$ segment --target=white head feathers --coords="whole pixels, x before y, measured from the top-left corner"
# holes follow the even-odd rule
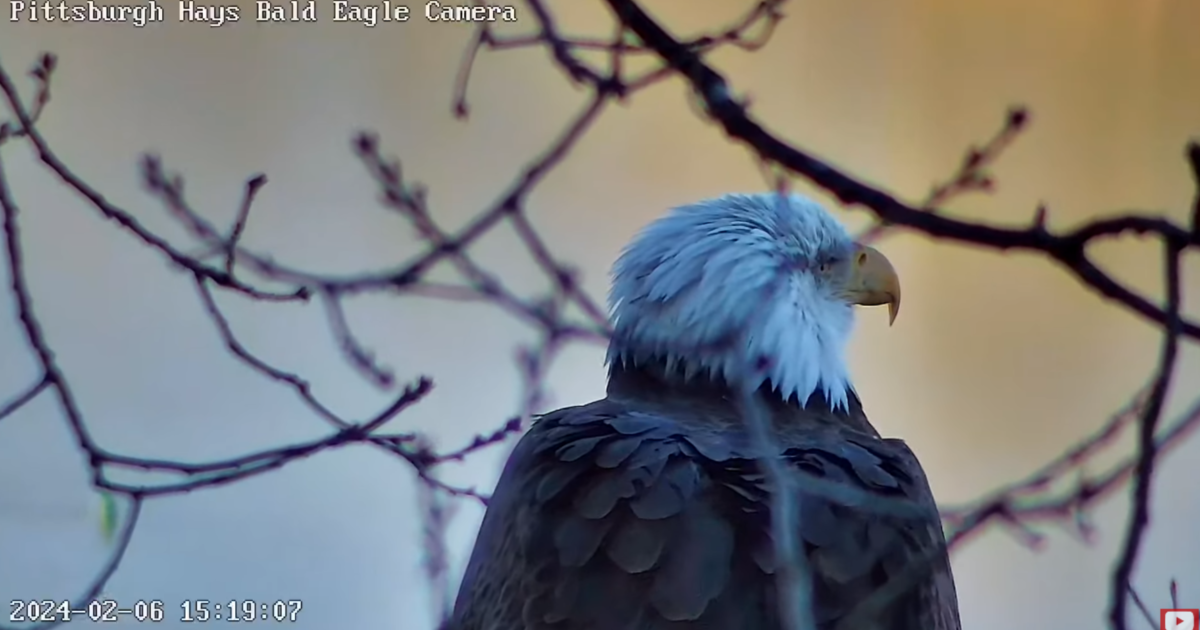
[[[854,256],[857,246],[843,226],[819,204],[800,195],[732,194],[674,209],[642,230],[615,262],[609,303],[615,328],[608,358],[610,364],[636,364],[663,360],[669,370],[680,370],[689,378],[700,375],[722,377],[729,383],[756,387],[768,382],[785,399],[795,395],[802,404],[813,393],[822,392],[834,407],[845,407],[851,386],[843,354],[854,323],[853,303],[840,292],[841,262]]]

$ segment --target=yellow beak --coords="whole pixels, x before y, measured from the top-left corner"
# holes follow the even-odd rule
[[[858,245],[854,254],[849,263],[852,267],[842,294],[850,303],[865,306],[873,306],[887,304],[889,308],[889,325],[893,324],[899,310],[901,294],[898,275],[889,260],[878,250],[866,245]]]

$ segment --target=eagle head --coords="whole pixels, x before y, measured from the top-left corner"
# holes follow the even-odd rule
[[[845,362],[845,348],[854,323],[853,305],[887,305],[893,322],[900,304],[900,282],[890,262],[877,250],[855,242],[844,227],[818,203],[801,195],[772,193],[732,194],[675,208],[643,229],[624,250],[614,265],[609,303],[614,331],[608,354],[609,366],[663,363],[669,372],[679,371],[688,379],[701,376],[754,388],[767,385],[787,400],[795,396],[802,405],[813,393],[822,392],[832,407],[845,407],[852,387]]]

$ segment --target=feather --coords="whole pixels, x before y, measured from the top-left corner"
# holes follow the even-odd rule
[[[568,516],[561,521],[555,531],[554,541],[557,549],[559,562],[565,567],[581,567],[591,559],[599,547],[604,536],[612,526],[612,522],[607,519],[592,519],[582,516]]]
[[[702,614],[710,601],[720,593],[729,575],[734,536],[732,528],[728,523],[700,506],[695,506],[680,516],[678,535],[660,572],[656,575],[650,591],[650,600],[662,616],[669,621],[694,620]]]
[[[587,470],[582,467],[557,466],[546,470],[543,474],[537,485],[534,495],[537,502],[544,502],[556,496],[574,480]]]
[[[601,519],[610,513],[619,499],[633,496],[634,492],[633,484],[625,477],[615,474],[596,475],[588,488],[576,496],[574,504],[577,511],[586,518],[593,519]]]
[[[683,510],[684,501],[678,489],[663,479],[659,479],[633,500],[630,504],[630,508],[638,518],[649,520],[658,520],[677,515]]]
[[[631,456],[642,443],[642,439],[638,437],[632,437],[630,438],[613,440],[606,443],[598,453],[595,461],[597,465],[606,468],[614,468],[618,466]]]
[[[666,545],[667,528],[663,527],[661,522],[634,517],[626,519],[613,534],[606,548],[607,555],[618,567],[631,574],[642,573],[654,567],[658,562]]]
[[[556,454],[559,459],[565,462],[572,462],[588,454],[595,448],[597,444],[604,440],[605,436],[578,439],[568,443],[559,448]]]

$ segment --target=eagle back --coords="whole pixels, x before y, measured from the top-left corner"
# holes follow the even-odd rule
[[[743,423],[714,411],[661,409],[612,398],[547,414],[522,438],[502,475],[461,588],[453,619],[457,630],[782,630],[776,576],[779,565],[771,533],[771,486],[758,461],[762,455],[783,457],[791,473],[797,508],[796,532],[811,577],[814,620],[819,630],[959,630],[957,604],[936,507],[921,468],[904,443],[826,423],[776,432],[777,452],[758,452]]]

